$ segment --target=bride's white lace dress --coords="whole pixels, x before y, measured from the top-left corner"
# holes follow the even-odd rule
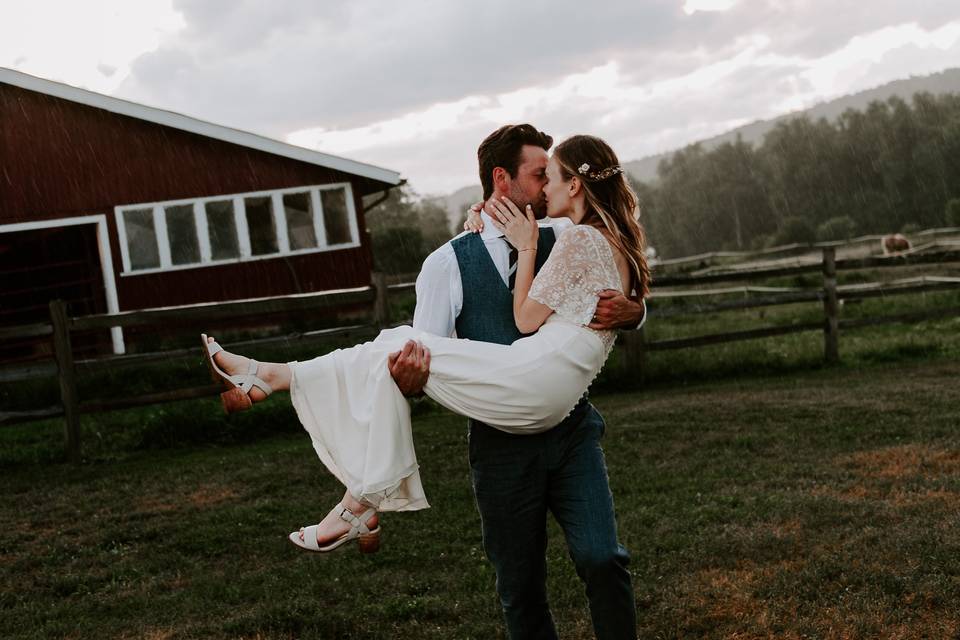
[[[615,331],[596,331],[586,327],[595,312],[599,290],[624,288],[609,244],[599,230],[587,225],[577,225],[562,234],[533,282],[528,296],[555,310],[535,334],[505,345],[435,336],[403,326],[381,332],[374,341],[336,351],[309,361],[292,363],[291,394],[293,405],[323,464],[356,496],[384,511],[422,509],[428,506],[419,474],[412,435],[409,405],[391,378],[386,362],[389,353],[399,350],[408,339],[418,339],[431,350],[430,376],[423,392],[447,408],[510,433],[534,433],[546,430],[561,422],[575,406],[605,362],[615,340]]]

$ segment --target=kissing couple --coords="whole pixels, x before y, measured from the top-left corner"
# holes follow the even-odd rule
[[[291,543],[313,552],[330,552],[354,540],[363,553],[378,549],[382,512],[419,510],[429,507],[419,472],[406,397],[422,393],[469,420],[469,459],[486,554],[496,571],[498,592],[511,638],[557,637],[546,599],[546,512],[551,511],[563,530],[577,572],[585,584],[597,637],[636,637],[635,607],[626,551],[617,540],[615,516],[600,439],[606,426],[585,393],[611,353],[618,329],[638,328],[644,320],[650,278],[636,198],[610,145],[596,137],[576,134],[552,148],[552,138],[528,124],[502,126],[484,140],[477,151],[484,202],[471,211],[465,231],[426,258],[416,284],[417,300],[413,325],[383,330],[373,341],[296,363],[263,363],[223,350],[212,337],[202,336],[205,355],[213,373],[229,387],[221,397],[227,412],[243,409],[277,391],[289,390],[293,406],[322,463],[346,488],[342,501],[320,522],[290,534]]]

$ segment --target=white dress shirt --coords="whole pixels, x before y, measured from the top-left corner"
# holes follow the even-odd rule
[[[433,252],[425,259],[416,282],[416,304],[413,323],[414,328],[434,335],[451,337],[455,335],[455,324],[463,305],[463,293],[459,265],[453,248],[449,241]],[[509,247],[502,233],[493,224],[487,212],[481,212],[484,227],[480,235],[505,285],[509,283]],[[538,222],[540,227],[552,227],[557,238],[565,231],[573,227],[573,222],[568,218],[547,218]],[[646,321],[645,312],[639,327]],[[472,232],[463,232],[457,238]]]

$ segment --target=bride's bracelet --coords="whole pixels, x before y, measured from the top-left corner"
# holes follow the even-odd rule
[[[537,248],[535,247],[531,248],[527,248],[521,249],[517,252],[532,251],[537,251]]]

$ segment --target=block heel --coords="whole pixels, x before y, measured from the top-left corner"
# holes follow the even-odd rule
[[[378,529],[368,534],[359,534],[357,540],[359,554],[370,554],[377,553],[380,548],[380,533],[379,528]]]

